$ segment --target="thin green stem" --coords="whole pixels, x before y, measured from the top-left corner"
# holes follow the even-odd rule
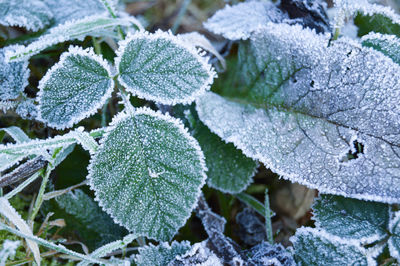
[[[273,235],[271,219],[271,213],[269,200],[268,189],[268,187],[265,191],[265,204],[264,202],[265,210],[265,224],[267,239],[271,245],[272,243],[273,245]]]
[[[173,34],[174,33],[175,34],[180,25],[185,14],[189,5],[190,5],[191,1],[192,0],[183,0],[183,2],[181,6],[176,19],[171,30]]]
[[[101,45],[100,44],[96,38],[94,37],[92,37],[92,41],[94,48],[95,53],[99,55],[103,54],[102,53]]]
[[[134,109],[134,108],[129,99],[129,95],[122,87],[118,86],[119,91],[125,108],[128,112],[129,113],[133,113]]]

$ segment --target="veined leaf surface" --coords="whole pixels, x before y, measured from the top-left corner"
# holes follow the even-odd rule
[[[173,241],[170,246],[167,242],[163,242],[156,246],[152,245],[151,243],[147,246],[139,248],[139,254],[134,256],[136,265],[141,266],[146,266],[150,265],[157,266],[162,266],[167,265],[176,258],[176,256],[184,254],[191,249],[191,244],[187,241],[179,242]]]
[[[111,215],[116,222],[124,226],[135,234],[159,240],[169,240],[186,221],[195,205],[206,177],[204,157],[196,140],[190,136],[181,123],[171,117],[146,109],[138,109],[132,114],[121,113],[112,123],[112,127],[107,133],[89,166],[89,174],[88,178],[96,194],[96,198],[105,211]]]
[[[117,52],[118,56],[116,60],[116,65],[119,71],[119,75],[118,80],[128,91],[142,98],[155,101],[159,103],[172,105],[178,103],[191,103],[208,89],[214,78],[215,73],[210,64],[208,64],[206,58],[201,56],[195,47],[185,42],[180,38],[168,33],[159,31],[154,34],[139,32],[126,38],[126,40],[120,43],[120,48]]]
[[[370,47],[376,50],[381,52],[385,55],[389,57],[396,63],[400,65],[400,39],[398,38],[394,35],[388,35],[377,33],[371,33],[367,35],[366,35],[361,38],[362,44],[362,45],[366,47]]]
[[[39,110],[38,119],[57,129],[64,129],[95,113],[105,102],[111,95],[114,86],[110,66],[101,56],[95,55],[93,51],[89,49],[84,50],[77,47],[70,47],[69,51],[61,55],[60,61],[51,68],[42,79],[39,84]]]
[[[212,93],[208,93],[197,100],[197,109],[201,120],[215,133],[228,142],[232,142],[248,156],[260,161],[277,173],[294,182],[298,182],[326,193],[391,203],[400,201],[400,110],[399,101],[400,67],[381,53],[347,40],[338,41],[327,47],[328,37],[299,27],[280,24],[271,24],[254,36],[252,40],[246,47],[250,53],[241,64],[244,83],[238,88],[230,90],[230,97],[241,95],[243,99],[230,101]]]

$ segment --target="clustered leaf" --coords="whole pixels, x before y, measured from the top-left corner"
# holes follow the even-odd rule
[[[55,128],[62,129],[69,127],[83,119],[95,113],[105,102],[111,95],[114,85],[110,66],[103,60],[101,56],[95,55],[91,49],[84,49],[72,46],[69,51],[61,55],[60,61],[49,70],[39,83],[39,105],[40,107],[37,119],[42,121]]]
[[[113,121],[96,154],[91,160],[88,178],[99,202],[103,209],[113,217],[115,221],[136,234],[159,240],[169,240],[175,233],[186,221],[195,205],[206,177],[205,173],[206,169],[203,155],[197,142],[188,133],[180,122],[166,115],[162,115],[148,109],[138,109],[131,114],[121,113]]]
[[[127,37],[124,41],[120,43],[120,47],[117,52],[118,56],[115,61],[119,72],[118,80],[126,89],[126,90],[139,97],[155,101],[159,103],[173,105],[179,103],[191,103],[208,89],[215,76],[214,70],[193,46],[167,32],[158,31],[154,34],[150,34],[143,32],[138,32],[133,35]]]

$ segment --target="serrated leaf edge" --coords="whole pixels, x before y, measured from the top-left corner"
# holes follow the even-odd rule
[[[400,261],[400,251],[395,248],[395,246],[392,241],[393,241],[393,237],[390,237],[388,241],[388,246],[390,255],[395,258],[396,258],[396,260]],[[400,211],[396,212],[394,217],[393,218],[389,220],[389,230],[392,234],[394,229],[399,223],[400,221]]]
[[[322,238],[320,239],[326,239],[330,242],[334,244],[335,246],[348,245],[354,246],[357,249],[367,258],[367,262],[369,266],[376,265],[378,265],[377,264],[372,255],[368,250],[361,246],[359,242],[351,239],[344,239],[337,236],[331,234],[320,228],[302,227],[301,227],[296,230],[296,234],[290,237],[289,241],[293,243],[294,246],[297,241],[298,241],[298,234],[310,233],[314,236],[316,235],[320,237]]]
[[[61,130],[71,127],[76,123],[96,113],[99,108],[104,105],[107,99],[110,98],[114,88],[113,72],[111,67],[107,61],[101,56],[96,54],[91,47],[84,49],[80,47],[76,46],[70,46],[68,51],[62,54],[59,61],[48,70],[44,77],[40,80],[38,88],[39,88],[37,99],[39,103],[38,108],[38,114],[36,120],[44,123],[51,127]],[[42,102],[43,90],[45,86],[51,77],[53,73],[60,68],[62,68],[65,61],[69,56],[74,56],[76,55],[88,57],[93,60],[100,64],[107,72],[109,76],[111,82],[109,87],[106,92],[98,102],[88,107],[86,111],[70,120],[69,122],[61,124],[49,123],[41,117],[41,109],[40,107]]]
[[[213,82],[214,78],[217,78],[217,74],[211,64],[208,63],[208,57],[205,57],[205,53],[200,49],[196,49],[195,47],[184,41],[184,38],[178,36],[174,36],[171,31],[166,32],[159,30],[154,33],[150,33],[145,31],[138,31],[133,34],[129,34],[126,39],[119,42],[119,47],[116,52],[115,65],[119,74],[119,66],[123,55],[128,44],[132,41],[136,39],[150,39],[148,40],[164,39],[170,41],[181,48],[185,49],[197,59],[197,61],[201,63],[202,67],[208,74],[208,78],[200,88],[195,91],[189,96],[182,99],[175,99],[167,100],[162,98],[156,97],[148,93],[133,90],[122,80],[120,75],[118,76],[118,80],[121,85],[125,87],[127,91],[128,91],[134,95],[147,100],[151,100],[159,103],[167,105],[184,104],[189,104],[196,100],[199,96],[203,95],[206,91],[210,89]]]
[[[134,110],[133,113],[126,113],[123,111],[117,114],[112,120],[109,126],[105,129],[105,133],[102,138],[99,142],[100,145],[98,150],[101,150],[105,142],[109,135],[116,126],[121,122],[133,116],[142,114],[147,115],[158,118],[167,122],[171,123],[176,126],[183,135],[195,149],[200,161],[200,165],[203,170],[202,173],[202,180],[199,188],[195,197],[198,199],[201,193],[201,189],[204,185],[207,177],[206,173],[208,169],[207,169],[204,155],[201,149],[199,144],[195,138],[191,136],[187,129],[179,119],[173,117],[168,114],[163,114],[159,111],[154,111],[149,108],[145,107],[141,107]],[[116,224],[126,228],[122,221],[121,221],[116,217],[112,214],[112,210],[104,205],[99,197],[94,185],[92,181],[94,179],[92,178],[93,172],[91,166],[97,159],[98,152],[95,155],[91,157],[88,167],[88,173],[87,177],[90,188],[94,191],[95,196],[95,200],[104,211],[109,214]],[[160,240],[151,236],[147,233],[138,233],[133,231],[131,232],[138,236],[143,236],[157,241]],[[178,225],[176,231],[172,234],[175,235],[178,231],[186,222],[191,216],[191,211],[189,213],[182,223]],[[197,205],[197,201],[195,201],[190,208],[192,211]]]

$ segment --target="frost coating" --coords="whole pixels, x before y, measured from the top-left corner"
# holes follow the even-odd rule
[[[62,129],[70,127],[81,120],[95,113],[105,102],[111,95],[114,86],[114,82],[111,77],[112,76],[110,66],[101,56],[95,55],[91,49],[84,50],[81,48],[71,46],[68,52],[62,54],[60,61],[51,68],[42,79],[39,84],[40,91],[38,99],[39,103],[38,120],[46,123],[51,127]]]
[[[388,245],[390,253],[390,255],[400,261],[400,212],[397,212],[394,218],[390,220],[389,225],[389,229],[392,235],[391,236],[388,241]]]
[[[384,238],[387,234],[389,215],[389,205],[380,203],[361,201],[360,200],[344,198],[339,196],[321,195],[316,201],[313,206],[315,225],[334,235],[344,238],[349,238],[359,240],[362,244],[366,243],[369,244],[373,242]]]
[[[101,142],[99,149],[89,165],[89,176],[90,184],[96,195],[96,199],[106,212],[110,214],[116,222],[124,226],[135,234],[158,240],[169,240],[186,221],[195,205],[206,177],[205,173],[206,169],[203,155],[196,140],[192,138],[180,122],[172,117],[146,109],[138,109],[131,115],[121,113],[113,120],[112,125]],[[157,177],[150,176],[150,172],[157,173]]]
[[[20,241],[12,241],[8,239],[5,239],[3,243],[2,247],[0,251],[0,265],[6,265],[8,258],[12,259],[15,256],[17,249],[20,245],[21,244]]]
[[[295,251],[295,257],[299,265],[335,265],[339,266],[346,265],[376,265],[376,263],[367,251],[356,242],[348,241],[339,238],[329,234],[322,230],[302,227],[302,228],[297,229],[295,236],[291,237],[290,240],[293,244]]]
[[[28,61],[18,62],[6,62],[5,55],[7,52],[11,52],[16,49],[20,49],[21,46],[9,46],[0,50],[0,99],[3,101],[8,100],[15,99],[23,92],[25,88],[28,84],[28,80],[30,72],[28,68]]]
[[[49,9],[42,1],[34,0],[0,0],[0,24],[6,26],[15,26],[24,27],[29,30],[36,31],[41,29],[50,24],[53,14]]]
[[[89,16],[103,14],[107,12],[106,8],[102,4],[99,0],[42,0],[48,7],[50,9],[54,16],[52,21],[54,25],[62,24],[68,21],[80,19]]]
[[[378,33],[371,33],[367,35],[366,35],[361,38],[362,45],[366,47],[370,47],[378,51],[379,51],[390,58],[396,63],[400,65],[400,39],[398,38],[394,35],[385,35]]]
[[[167,32],[158,31],[154,34],[150,34],[145,32],[139,32],[128,37],[120,43],[120,47],[117,53],[116,63],[119,73],[118,80],[128,91],[139,97],[159,103],[171,105],[179,103],[191,103],[200,95],[209,89],[211,83],[216,75],[211,65],[207,63],[207,58],[201,56],[194,46],[184,42],[179,38]]]
[[[219,34],[230,40],[247,40],[253,32],[264,26],[269,22],[279,22],[288,17],[279,10],[274,4],[268,2],[248,1],[250,2],[240,3],[234,6],[226,5],[224,9],[219,10],[208,20],[204,23],[204,27],[208,30],[216,34]]]
[[[242,94],[241,101],[249,103],[261,109],[229,101],[209,92],[198,101],[197,109],[201,120],[215,133],[228,142],[232,142],[248,156],[260,161],[277,173],[294,182],[298,182],[326,193],[391,203],[400,201],[400,107],[398,103],[400,99],[400,67],[387,57],[378,52],[347,40],[338,41],[327,48],[327,38],[296,26],[270,24],[266,29],[254,35],[253,40],[244,47],[252,53],[241,63],[244,82],[232,97]],[[359,151],[354,150],[357,143],[364,147]],[[348,158],[349,153],[356,154],[356,158]]]
[[[157,266],[163,266],[167,265],[176,258],[176,256],[185,254],[192,247],[188,241],[179,242],[173,241],[170,246],[167,242],[163,242],[156,246],[150,243],[148,246],[138,248],[139,254],[133,256],[134,259],[137,266],[146,266],[150,265]]]
[[[11,61],[16,60],[25,60],[51,46],[59,43],[76,39],[82,40],[89,35],[96,36],[99,31],[111,30],[117,26],[129,26],[136,23],[135,19],[129,18],[108,18],[104,15],[96,15],[69,21],[56,27],[51,28],[48,33],[42,36],[37,40],[26,46],[20,46],[13,50],[6,53],[6,59]]]

